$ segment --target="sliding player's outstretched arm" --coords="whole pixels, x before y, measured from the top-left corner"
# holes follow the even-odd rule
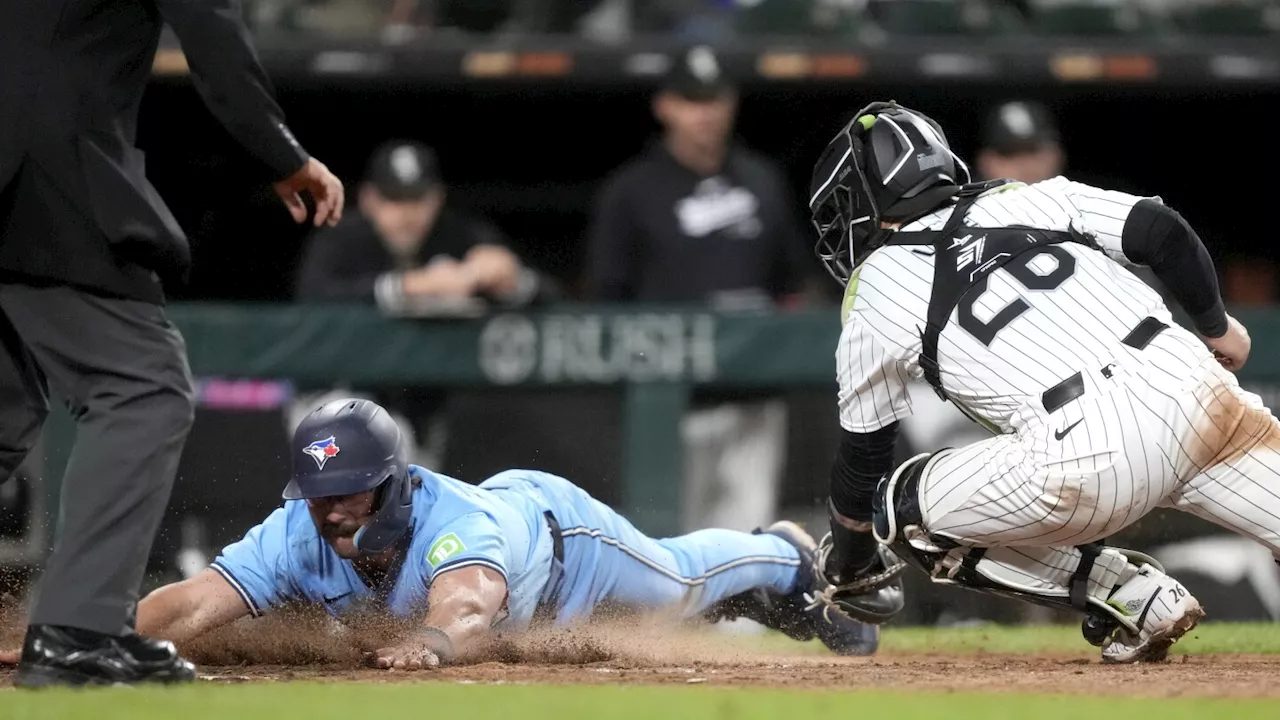
[[[238,593],[224,577],[211,569],[207,569],[189,579],[161,587],[140,600],[137,610],[137,631],[141,634],[156,639],[179,643],[190,640],[249,614],[249,610]],[[0,651],[0,665],[17,664],[20,650]]]
[[[476,565],[441,573],[431,582],[429,592],[429,609],[422,628],[395,646],[377,650],[372,659],[374,665],[379,668],[411,670],[428,669],[463,658],[486,639],[499,614],[506,604],[508,588],[505,577],[491,567]]]
[[[164,586],[152,592],[140,601],[137,613],[137,629],[141,634],[178,643],[193,639],[249,614],[249,610],[238,593],[223,576],[211,569],[206,569],[189,579]]]

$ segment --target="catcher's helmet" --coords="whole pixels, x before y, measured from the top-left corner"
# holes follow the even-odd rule
[[[367,400],[345,399],[326,403],[305,417],[293,433],[292,478],[282,494],[286,500],[310,499],[355,494],[376,490],[373,516],[355,535],[353,542],[362,553],[376,554],[391,546],[407,530],[412,510],[412,485],[410,481],[406,446],[398,426],[381,406]]]
[[[875,102],[860,110],[828,145],[816,164],[811,183],[809,205],[813,223],[819,235],[814,250],[830,274],[844,285],[864,257],[885,241],[889,231],[881,230],[881,222],[906,222],[946,203],[957,190],[971,179],[967,166],[952,152],[940,125],[923,114],[891,102]]]

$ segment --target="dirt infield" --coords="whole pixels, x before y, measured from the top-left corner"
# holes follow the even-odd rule
[[[484,660],[472,665],[419,672],[373,670],[362,667],[362,655],[396,634],[398,628],[375,622],[346,627],[314,614],[294,613],[241,622],[183,648],[184,653],[200,664],[203,679],[215,683],[310,681],[607,684],[684,684],[831,689],[900,689],[906,691],[980,691],[1166,697],[1280,698],[1280,656],[1186,655],[1158,664],[1117,667],[1100,665],[1096,652],[1084,645],[1078,654],[1047,656],[974,653],[952,654],[885,652],[871,658],[839,658],[807,645],[729,635],[697,628],[676,628],[657,620],[616,620],[569,631],[531,634],[520,639],[495,643]],[[22,626],[12,617],[0,625],[0,646],[13,647]],[[0,686],[10,686],[11,670],[0,670]]]
[[[938,692],[1010,692],[1162,697],[1280,698],[1274,679],[1280,667],[1276,658],[1225,656],[1180,659],[1159,665],[1127,667],[1103,667],[1096,659],[1034,658],[1022,656],[953,656],[897,654],[868,659],[819,659],[812,657],[769,656],[755,659],[709,660],[692,663],[660,663],[614,659],[582,664],[514,663],[491,662],[470,666],[415,673],[368,670],[349,665],[291,666],[202,667],[206,681],[223,683],[301,681],[417,682],[428,681],[512,684],[703,684],[708,686],[779,687],[833,690],[884,689]]]

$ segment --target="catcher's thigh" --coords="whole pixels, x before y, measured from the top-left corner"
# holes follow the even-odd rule
[[[945,454],[934,462],[921,479],[919,495],[924,528],[930,533],[944,536],[969,546],[1076,546],[1104,538],[1131,524],[1161,504],[1175,485],[1173,469],[1164,459],[1161,431],[1144,404],[1150,390],[1142,380],[1128,377],[1120,367],[1113,367],[1110,380],[1091,380],[1087,393],[1053,413],[1037,416],[1017,434],[997,436]]]
[[[1170,495],[1169,504],[1263,543],[1280,558],[1280,424],[1256,394],[1241,389],[1233,375],[1217,367],[1197,392],[1196,405],[1202,412],[1189,415],[1197,421],[1185,442],[1184,464],[1191,464],[1190,479]]]

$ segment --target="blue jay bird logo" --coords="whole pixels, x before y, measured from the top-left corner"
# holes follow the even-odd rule
[[[328,459],[339,453],[340,449],[336,444],[335,436],[330,436],[329,438],[313,442],[303,449],[303,452],[312,457],[316,462],[319,469],[323,468]]]

